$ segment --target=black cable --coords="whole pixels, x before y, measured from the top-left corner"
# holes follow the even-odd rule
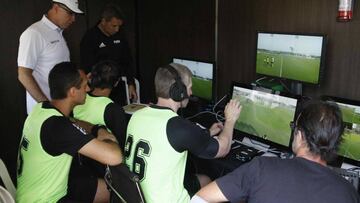
[[[220,122],[224,122],[225,118],[221,113],[223,113],[223,111],[219,111],[215,112],[215,110],[218,104],[219,105],[222,101],[223,100],[229,95],[224,95],[216,104],[215,102],[214,108],[213,106],[212,111],[202,111],[194,115],[187,117],[185,118],[188,119],[188,120],[196,117],[203,114],[208,113],[215,115],[217,121]]]

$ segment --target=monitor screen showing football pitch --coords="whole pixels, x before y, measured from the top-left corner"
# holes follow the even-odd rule
[[[341,110],[343,118],[344,126],[345,126],[342,143],[340,144],[338,153],[339,155],[356,161],[360,161],[360,106],[357,106],[343,103],[337,102]]]
[[[320,76],[324,55],[324,35],[307,35],[287,34],[283,34],[259,32],[257,38],[256,69],[256,73],[271,76],[309,83],[315,84],[319,83]]]
[[[253,136],[257,139],[268,141],[283,146],[288,147],[290,146],[291,134],[290,122],[294,120],[297,103],[297,99],[263,92],[247,88],[243,85],[239,84],[233,84],[232,89],[232,98],[240,101],[242,108],[240,116],[235,125],[235,129],[248,135]]]
[[[204,99],[208,101],[212,101],[213,99],[214,87],[214,64],[212,63],[203,62],[190,60],[175,58],[173,58],[173,62],[176,63],[184,65],[189,68],[193,75],[192,80],[192,90],[193,96],[195,96]]]

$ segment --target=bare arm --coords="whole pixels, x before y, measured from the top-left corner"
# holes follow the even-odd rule
[[[99,129],[97,135],[98,133],[97,139],[101,140],[102,141],[106,141],[108,140],[114,142],[118,144],[118,142],[115,136],[106,130],[102,128]]]
[[[100,162],[101,163],[109,165],[117,165],[121,163],[122,162],[122,158],[123,156],[119,146],[118,146],[117,142],[112,141],[111,139],[107,139],[101,140],[97,138],[92,140],[82,147],[79,151],[79,153],[90,158]]]
[[[233,130],[235,123],[239,116],[241,111],[241,107],[239,102],[235,100],[232,100],[226,105],[225,110],[225,118],[226,118],[223,130],[222,131],[218,137],[219,147],[218,154],[217,152],[216,158],[226,156],[230,150],[231,146],[231,142],[233,137]]]
[[[101,128],[97,130],[97,132],[96,139],[94,139],[82,147],[79,151],[79,153],[97,161],[104,164],[111,165],[116,165],[121,163],[123,159],[123,155],[121,151],[117,141],[114,135],[107,131],[106,129]],[[84,121],[77,120],[77,123],[82,122],[83,126],[85,123],[88,128],[90,126],[93,127],[91,124]]]
[[[18,79],[25,88],[36,101],[39,102],[49,100],[41,90],[34,78],[32,74],[33,70],[32,69],[19,66],[18,69]]]
[[[223,202],[228,201],[219,188],[215,181],[214,181],[209,184],[196,193],[194,197],[191,199],[191,203],[210,202]],[[200,196],[200,200],[199,198]]]

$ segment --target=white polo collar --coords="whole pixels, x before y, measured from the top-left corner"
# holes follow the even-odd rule
[[[59,32],[60,33],[62,33],[63,29],[62,29],[56,25],[51,21],[48,19],[46,15],[43,15],[42,20],[41,18],[41,22],[42,22],[47,26],[53,30],[55,30]]]

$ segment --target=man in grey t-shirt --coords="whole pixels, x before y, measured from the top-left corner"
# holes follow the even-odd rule
[[[233,202],[247,201],[249,203],[278,203],[283,202],[290,203],[326,203],[355,203],[359,202],[359,197],[355,189],[351,184],[328,168],[326,167],[326,163],[333,158],[340,142],[343,131],[342,118],[339,108],[336,104],[325,102],[315,102],[306,106],[297,119],[294,128],[294,136],[292,148],[297,157],[293,159],[282,159],[271,157],[262,157],[256,158],[250,162],[241,166],[231,173],[211,183],[202,189],[193,197],[191,203],[228,201]]]

